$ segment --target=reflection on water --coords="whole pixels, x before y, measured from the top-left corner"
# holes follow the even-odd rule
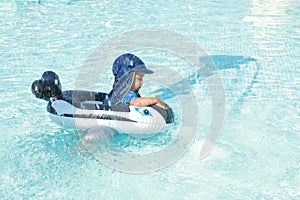
[[[252,2],[251,15],[244,17],[243,21],[252,23],[253,29],[248,30],[253,34],[253,38],[258,39],[253,42],[258,44],[259,48],[263,50],[280,50],[284,49],[285,40],[284,42],[283,38],[287,35],[287,31],[285,29],[285,25],[289,22],[289,18],[286,14],[286,10],[288,6],[288,2],[281,0],[266,0],[268,1],[253,0]]]

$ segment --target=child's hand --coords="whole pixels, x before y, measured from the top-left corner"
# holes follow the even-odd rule
[[[156,105],[162,108],[167,110],[168,108],[168,107],[164,102],[157,98],[156,97],[157,101]]]
[[[147,97],[149,98],[145,97],[140,97],[136,98],[133,98],[130,102],[131,105],[138,106],[140,107],[152,105],[156,105],[164,109],[168,109],[168,107],[164,102],[157,98]]]

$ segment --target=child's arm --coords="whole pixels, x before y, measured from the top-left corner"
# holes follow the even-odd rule
[[[129,103],[132,105],[140,107],[152,105],[156,105],[162,108],[167,109],[168,109],[167,105],[160,100],[161,99],[155,98],[140,97],[138,98],[133,98]]]

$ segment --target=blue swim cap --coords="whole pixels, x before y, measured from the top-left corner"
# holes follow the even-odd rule
[[[114,82],[112,91],[110,92],[111,96],[111,100],[112,104],[116,104],[120,102],[125,96],[127,94],[131,87],[134,79],[134,76],[135,72],[140,72],[148,74],[150,74],[154,72],[146,68],[144,63],[141,59],[134,55],[129,53],[127,53],[120,56],[115,60],[113,64],[112,71],[115,77],[115,81]]]
[[[119,56],[115,61],[114,60],[112,71],[115,77],[115,81],[119,82],[118,81],[125,73],[131,70],[136,72],[140,72],[148,74],[150,74],[154,72],[146,68],[144,63],[141,59],[134,55],[129,53]]]

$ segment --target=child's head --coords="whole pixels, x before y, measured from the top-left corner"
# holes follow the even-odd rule
[[[141,87],[143,82],[143,78],[144,74],[150,74],[154,72],[150,70],[145,67],[145,65],[141,59],[136,56],[132,54],[127,53],[120,56],[114,61],[112,71],[115,77],[113,88],[110,93],[111,94],[110,99],[112,104],[116,104],[120,102],[130,90],[133,91],[138,92]]]

